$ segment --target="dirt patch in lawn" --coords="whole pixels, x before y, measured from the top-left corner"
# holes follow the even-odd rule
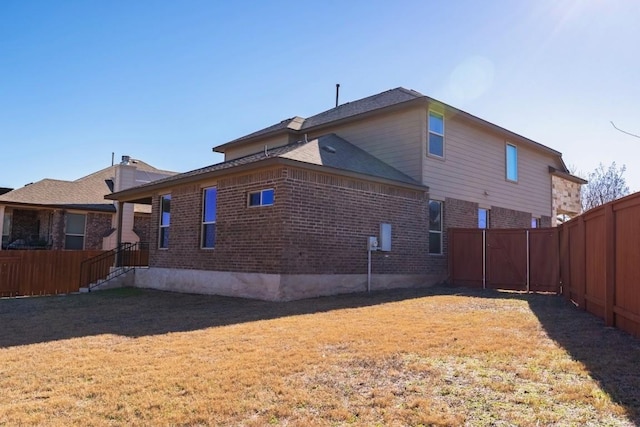
[[[0,424],[95,425],[598,425],[634,425],[640,422],[640,376],[636,363],[640,358],[639,341],[574,308],[560,297],[446,288],[434,288],[330,297],[279,303],[129,289],[78,295],[0,300],[0,387],[3,391]]]

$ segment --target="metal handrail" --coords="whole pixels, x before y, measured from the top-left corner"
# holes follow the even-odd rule
[[[81,263],[80,278],[79,288],[86,288],[90,291],[106,281],[119,276],[127,272],[136,267],[148,266],[148,257],[145,263],[143,251],[148,250],[148,244],[137,242],[135,243],[123,243],[116,248],[92,258],[86,260]]]

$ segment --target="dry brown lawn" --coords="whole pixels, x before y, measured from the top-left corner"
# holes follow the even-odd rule
[[[437,288],[321,298],[287,303],[274,303],[129,289],[78,295],[0,300],[0,425],[147,425],[418,426],[422,425],[517,426],[551,425],[566,426],[632,426],[640,422],[640,342],[578,310],[557,296]]]

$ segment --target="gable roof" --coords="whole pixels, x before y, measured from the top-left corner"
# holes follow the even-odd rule
[[[397,87],[378,94],[343,104],[305,119],[297,116],[223,144],[213,147],[213,151],[224,153],[226,149],[258,141],[262,138],[284,134],[289,134],[299,137],[308,132],[320,130],[324,127],[363,118],[373,114],[377,114],[401,108],[422,106],[427,107],[436,105],[445,110],[446,113],[460,117],[504,135],[509,139],[514,139],[559,158],[565,172],[569,172],[563,162],[561,153],[551,148],[459,109],[424,95],[417,91],[401,87]]]
[[[224,144],[214,147],[213,151],[223,152],[226,147],[258,138],[281,133],[298,133],[330,123],[378,110],[417,99],[427,97],[416,91],[399,87],[384,92],[354,101],[345,103],[326,111],[320,113],[306,119],[298,116],[284,120],[277,124],[265,128],[241,137]]]
[[[112,202],[105,201],[104,197],[112,192],[113,181],[116,165],[101,170],[73,181],[50,179],[44,179],[9,192],[0,196],[0,204],[28,205],[35,206],[60,207],[72,209],[112,212],[116,211],[115,207]],[[133,160],[132,162],[143,176],[149,173],[175,174],[172,172],[159,170],[146,163],[139,160]]]
[[[326,170],[349,175],[357,174],[360,178],[382,181],[392,184],[423,190],[429,189],[412,178],[356,146],[334,134],[327,134],[312,140],[301,141],[263,151],[228,161],[215,164],[173,176],[108,195],[104,198],[116,200],[176,185],[222,175],[240,169],[247,169],[268,166],[274,164],[288,164],[300,167],[321,167]]]

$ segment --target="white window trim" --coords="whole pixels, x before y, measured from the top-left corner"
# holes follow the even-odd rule
[[[207,187],[202,189],[202,220],[200,237],[201,243],[200,247],[204,250],[211,250],[215,249],[215,242],[213,247],[204,247],[204,230],[206,225],[214,224],[218,221],[205,221],[204,217],[205,209],[205,201],[206,190],[212,189],[216,189],[216,199],[217,197],[217,186]],[[216,212],[217,210],[217,202],[216,204]],[[216,219],[217,217],[217,211],[216,213]]]
[[[427,156],[437,159],[444,160],[446,154],[445,131],[445,118],[444,114],[438,111],[429,109],[428,111],[427,120]],[[430,139],[429,137],[431,133],[442,137],[443,144],[442,149],[442,156],[437,155],[430,152]],[[432,113],[442,118],[443,131],[442,133],[436,132],[431,130],[430,123],[430,117]]]
[[[167,196],[171,197],[170,193],[160,195],[159,212],[159,224],[158,245],[158,249],[163,250],[168,250],[168,244],[166,247],[162,247],[162,237],[161,239],[163,228],[169,228],[171,224],[171,220],[169,218],[169,224],[162,224],[163,216],[163,199]],[[169,213],[171,216],[171,208]],[[170,199],[169,198],[171,204],[171,198]]]
[[[247,197],[247,207],[252,208],[264,207],[269,206],[273,206],[273,202],[269,204],[263,204],[263,198],[264,192],[269,191],[273,191],[274,195],[274,202],[275,200],[275,189],[273,188],[268,188],[260,190],[248,192]],[[251,196],[255,194],[260,194],[260,203],[256,205],[252,205],[250,204],[251,200]]]
[[[429,204],[432,202],[438,202],[440,207],[440,230],[432,230],[429,228],[428,232],[430,238],[431,233],[440,234],[440,247],[438,253],[434,253],[430,252],[430,242],[428,250],[429,255],[440,256],[444,255],[443,252],[443,235],[444,223],[443,212],[444,202],[440,200],[434,199],[430,199]],[[429,211],[430,213],[430,208]]]
[[[519,181],[519,177],[518,158],[519,157],[518,150],[518,146],[512,143],[506,142],[505,145],[505,179],[509,182],[516,183]],[[516,170],[516,179],[509,179],[509,164],[508,149],[509,145],[515,149],[516,165],[515,164]]]

